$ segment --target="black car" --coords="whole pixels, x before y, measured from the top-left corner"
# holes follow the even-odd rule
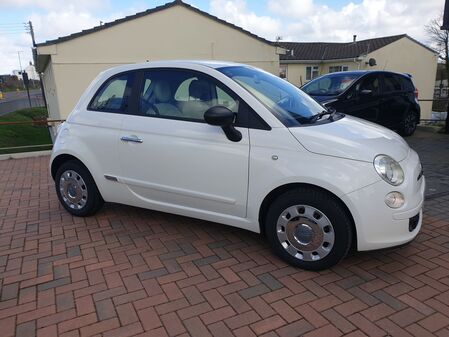
[[[409,136],[413,134],[420,119],[420,107],[418,101],[418,92],[413,83],[410,75],[384,71],[347,71],[327,74],[313,80],[304,85],[301,89],[327,108],[334,108],[336,111],[362,118],[396,130],[403,136]]]

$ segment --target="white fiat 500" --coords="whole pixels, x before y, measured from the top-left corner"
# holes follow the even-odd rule
[[[334,265],[346,255],[351,247],[361,251],[401,245],[413,239],[421,228],[425,182],[418,155],[396,133],[377,125],[333,111],[327,111],[302,91],[284,80],[256,68],[235,63],[198,61],[166,61],[120,66],[103,72],[91,83],[66,121],[59,129],[50,164],[58,198],[67,211],[76,216],[88,216],[99,210],[104,201],[120,203],[193,217],[225,224],[265,234],[275,253],[289,263],[306,269],[319,270]]]

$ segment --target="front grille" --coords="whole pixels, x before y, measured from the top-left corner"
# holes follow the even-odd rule
[[[409,219],[409,232],[411,232],[415,230],[418,225],[420,219],[420,215],[418,212],[418,214]]]

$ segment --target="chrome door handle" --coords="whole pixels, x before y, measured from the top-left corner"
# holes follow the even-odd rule
[[[120,139],[125,142],[132,142],[139,143],[143,143],[143,140],[140,138],[134,135],[130,136],[122,136]]]

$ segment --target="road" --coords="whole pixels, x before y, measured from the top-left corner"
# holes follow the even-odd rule
[[[26,91],[21,91],[17,92],[4,92],[4,99],[0,99],[0,116],[4,115],[11,112],[21,109],[29,107],[28,96]],[[41,93],[41,89],[37,89],[33,90],[30,90],[31,103],[33,107],[44,106],[44,104]]]

